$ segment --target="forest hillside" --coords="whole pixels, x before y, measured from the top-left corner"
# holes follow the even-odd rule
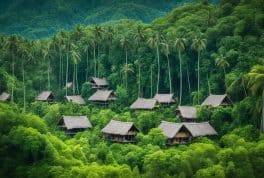
[[[131,19],[127,19],[92,25],[77,25],[71,31],[60,30],[50,37],[33,40],[16,34],[10,35],[0,34],[0,93],[5,92],[1,95],[0,112],[0,177],[98,177],[110,178],[136,177],[157,178],[163,177],[198,178],[255,178],[264,177],[264,49],[264,0],[223,0],[218,4],[212,4],[205,0],[197,3],[188,3],[175,8],[167,14],[148,23]],[[191,106],[196,109],[195,123],[182,123],[182,117],[176,114],[181,106]],[[171,145],[167,129],[171,123],[178,128],[177,132],[186,134]],[[67,118],[82,116],[79,121],[87,125],[86,129],[80,128],[76,130],[67,129],[74,124],[67,125]],[[134,110],[135,101],[155,102],[155,106],[149,110]],[[173,102],[165,105],[153,98],[157,94],[174,94]],[[224,96],[222,103],[209,106],[204,105],[206,97],[214,95]],[[201,129],[194,135],[190,125],[199,123],[213,134],[201,134]],[[124,138],[120,130],[117,136],[109,135],[108,129],[115,133],[124,124],[128,131]],[[95,90],[94,80],[99,80],[97,87],[104,90]],[[104,98],[108,92],[106,99],[99,100],[90,98]],[[93,95],[99,91],[98,97]],[[182,139],[188,136],[188,140]],[[177,136],[176,131],[173,136]]]

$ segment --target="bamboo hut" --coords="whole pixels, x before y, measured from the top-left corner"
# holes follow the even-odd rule
[[[130,109],[135,110],[152,110],[156,108],[157,106],[157,101],[156,99],[152,99],[138,98],[130,107]]]
[[[85,105],[85,102],[83,98],[79,95],[74,95],[70,96],[65,96],[66,100],[69,102],[70,102],[81,105]]]
[[[88,101],[96,104],[105,104],[105,105],[110,103],[111,102],[116,100],[116,97],[113,91],[111,90],[97,90],[93,95],[88,98]]]
[[[221,95],[210,95],[205,99],[201,105],[204,106],[210,106],[215,108],[216,107],[223,106],[227,106],[232,104],[231,99],[230,101],[229,97],[225,94]]]
[[[11,97],[10,94],[6,93],[7,92],[2,92],[2,94],[0,96],[0,101],[5,102],[10,101]]]
[[[109,84],[108,85],[108,81],[104,78],[102,78],[92,77],[90,81],[90,82],[92,89],[107,89]]]
[[[51,103],[55,102],[54,101],[54,97],[51,91],[43,91],[36,97],[36,101],[41,101]]]
[[[67,135],[75,135],[77,132],[82,131],[89,128],[92,128],[92,126],[87,116],[63,116],[58,123],[59,127],[63,128],[63,129]]]
[[[136,127],[132,122],[125,122],[113,120],[111,120],[101,131],[105,139],[109,140],[113,142],[128,143],[134,143],[135,141],[135,137],[139,131]]]
[[[193,138],[207,136],[212,136],[217,135],[217,133],[214,129],[208,122],[196,123],[175,123],[164,121],[163,120],[159,126],[159,127],[167,138],[167,145],[181,144],[190,143]]]
[[[173,97],[174,97],[174,94],[156,94],[154,97],[154,99],[156,99],[158,103],[167,105],[175,103],[175,101]]]
[[[180,118],[182,122],[195,122],[195,121],[197,117],[197,111],[196,107],[192,106],[178,106],[177,110],[176,111],[176,115]]]

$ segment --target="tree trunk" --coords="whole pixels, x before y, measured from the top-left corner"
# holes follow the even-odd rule
[[[72,77],[73,81],[72,79],[73,87],[73,94],[75,95],[76,82],[75,81],[75,74],[76,70],[75,65],[77,64],[73,64],[73,79]]]
[[[167,55],[168,71],[169,75],[169,81],[170,95],[172,92],[172,86],[171,73],[170,67],[169,56]]]
[[[96,62],[96,48],[94,44],[93,48],[94,48],[93,54],[94,52],[94,77],[96,77],[96,67],[97,69]]]
[[[180,50],[179,49],[178,53],[180,64],[180,94],[179,105],[181,105],[182,97],[182,67],[181,54]]]
[[[197,101],[198,103],[196,104],[200,104],[200,51],[198,51],[198,77],[197,75],[198,79],[197,87],[198,89]]]
[[[47,75],[48,79],[48,89],[49,91],[51,87],[50,82],[50,62],[48,58],[48,70],[47,68],[48,72],[48,77]]]
[[[100,55],[99,50],[99,43],[97,47],[97,53],[98,51],[97,56],[97,75],[99,78],[99,70],[100,66],[99,63],[100,65],[99,60],[99,53]]]
[[[61,88],[62,84],[62,62],[61,49],[59,49],[59,88]]]
[[[157,83],[156,93],[158,94],[159,93],[159,89],[160,75],[160,65],[159,52],[159,46],[158,45],[160,44],[158,44],[156,49],[157,51],[157,55],[158,69]]]
[[[187,79],[188,83],[189,95],[190,103],[192,103],[191,91],[190,80],[189,76],[188,65],[187,66]]]
[[[66,57],[66,82],[65,80],[66,84],[65,82],[66,88],[66,97],[68,93],[67,82],[68,84],[68,75],[69,61],[69,55],[67,50]]]
[[[76,86],[77,94],[79,94],[79,90],[78,79],[78,65],[76,63]]]
[[[25,113],[26,109],[26,96],[25,81],[25,77],[24,62],[22,58],[22,70],[23,84],[23,110]]]
[[[139,70],[138,77],[139,75],[138,80],[138,97],[141,97],[141,82],[140,84],[141,80],[140,82],[141,77],[141,73],[140,69],[141,71],[140,65],[139,63]]]
[[[12,78],[13,76],[12,81],[11,96],[11,101],[14,102],[14,86],[15,80],[14,82],[15,78],[15,69],[14,65],[15,67],[14,58],[12,54]]]
[[[126,67],[125,75],[126,79],[126,83],[125,85],[126,87],[126,91],[128,88],[128,73],[127,75],[128,71],[127,72],[128,68],[128,58],[127,49],[125,50],[126,56],[126,65],[125,63]]]
[[[211,91],[210,82],[207,74],[207,79],[208,89],[209,95],[211,95]]]
[[[264,91],[263,89],[262,96],[262,112],[261,125],[260,130],[263,134],[264,130]]]
[[[88,82],[88,72],[89,68],[88,70],[89,64],[89,55],[88,50],[87,48],[87,52],[86,56],[87,54],[86,59],[86,82]]]
[[[152,65],[151,68],[151,75],[150,73],[151,77],[151,99],[153,96],[153,76],[152,72],[153,74],[152,69]]]

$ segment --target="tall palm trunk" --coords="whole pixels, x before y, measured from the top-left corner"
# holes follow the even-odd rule
[[[170,95],[172,92],[172,86],[171,73],[170,66],[169,57],[167,54],[167,61],[168,69],[169,77],[169,81]]]
[[[150,73],[151,77],[151,99],[153,96],[153,76],[152,72],[153,74],[152,67],[151,65],[151,75]]]
[[[69,55],[67,50],[66,57],[66,79],[65,83],[66,87],[66,97],[68,93],[67,82],[68,84],[68,78],[69,64]]]
[[[96,77],[96,67],[97,69],[96,62],[96,48],[94,44],[93,49],[94,63],[94,77]]]
[[[73,83],[73,94],[75,95],[76,82],[75,81],[75,74],[76,70],[75,65],[77,64],[73,64],[73,77],[72,75],[73,79],[72,77],[73,81],[72,79]]]
[[[198,82],[197,84],[198,86],[197,85],[198,91],[197,100],[199,105],[200,101],[200,52],[198,49],[198,74],[197,78],[198,76]]]
[[[25,74],[24,65],[24,61],[22,58],[22,76],[23,80],[22,78],[23,82],[23,110],[25,113],[26,109],[26,95],[25,80]]]
[[[76,63],[75,68],[76,66],[76,71],[75,75],[76,79],[75,77],[76,84],[76,88],[77,94],[79,94],[79,90],[78,79],[78,66]]]
[[[47,73],[48,81],[48,89],[50,90],[51,85],[50,84],[50,62],[48,58],[48,69],[47,67],[48,75]]]
[[[88,82],[88,72],[89,68],[88,70],[89,64],[89,55],[88,50],[87,48],[86,61],[86,82]]]
[[[210,96],[211,94],[211,89],[210,82],[207,74],[207,78],[208,90]]]
[[[179,105],[181,105],[182,97],[182,66],[181,53],[179,49],[178,53],[180,64],[180,94]]]
[[[192,103],[191,99],[192,101],[191,92],[190,80],[189,75],[188,64],[187,66],[187,79],[188,83],[189,95],[190,103]]]
[[[262,119],[261,117],[261,123],[260,130],[263,134],[264,130],[264,91],[263,89],[262,96],[262,117],[261,115]]]
[[[15,78],[15,67],[14,58],[12,54],[12,77],[13,77],[12,79],[13,83],[12,81],[11,94],[11,101],[14,102],[14,86],[15,80],[14,82]]]
[[[100,66],[99,63],[100,65],[99,60],[100,53],[99,50],[99,43],[97,46],[97,75],[99,78],[99,70]]]
[[[126,55],[125,53],[126,57],[126,65],[125,63],[126,67],[125,75],[126,79],[126,83],[125,85],[126,87],[126,91],[128,88],[128,74],[126,73],[128,73],[127,69],[128,65],[128,55],[127,48],[125,51]]]
[[[62,60],[61,49],[59,49],[59,88],[61,88],[62,84]]]
[[[141,72],[140,63],[139,65],[139,69],[138,73],[139,71],[138,76],[139,76],[138,79],[138,97],[141,97],[141,80],[140,82],[141,76]]]
[[[157,55],[158,69],[157,83],[156,93],[159,93],[159,89],[160,75],[160,65],[159,52],[159,45],[157,45],[156,52],[157,50]]]

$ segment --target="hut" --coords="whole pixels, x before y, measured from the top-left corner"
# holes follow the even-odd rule
[[[156,99],[158,103],[163,104],[170,104],[175,103],[174,97],[173,99],[174,94],[156,94],[154,97],[154,99]]]
[[[89,128],[92,128],[92,126],[87,116],[63,116],[58,123],[59,127],[63,128],[66,134],[71,135],[75,135],[77,132],[82,131]]]
[[[88,98],[88,101],[96,104],[109,104],[109,102],[117,100],[116,99],[116,97],[113,91],[111,90],[97,90],[93,95]]]
[[[184,144],[190,142],[193,138],[205,136],[210,136],[217,135],[217,133],[214,129],[208,122],[196,123],[175,123],[164,121],[163,120],[159,126],[159,128],[163,130],[164,135],[168,138],[167,143],[167,145],[182,144]]]
[[[79,95],[75,95],[71,96],[65,96],[66,100],[69,102],[75,103],[80,105],[84,105],[85,103],[84,99]]]
[[[108,85],[109,85],[107,80],[104,78],[102,78],[92,77],[90,81],[91,87],[94,89],[107,89]]]
[[[55,102],[54,101],[54,97],[51,91],[42,91],[36,98],[37,101],[41,101],[51,103]]]
[[[180,118],[182,122],[194,122],[196,120],[197,116],[197,111],[196,107],[192,106],[178,106],[177,110],[176,111],[176,115]]]
[[[156,105],[157,105],[157,101],[156,99],[152,99],[138,98],[130,107],[130,109],[137,110],[151,110],[155,109]]]
[[[101,131],[103,134],[104,138],[113,142],[130,143],[134,143],[135,141],[135,137],[139,131],[136,127],[132,122],[125,122],[113,120],[111,120]]]
[[[210,95],[205,99],[201,105],[204,106],[209,106],[213,107],[226,106],[233,104],[232,103],[228,96],[225,94],[221,95]]]
[[[2,92],[2,94],[0,96],[0,101],[5,102],[10,101],[11,97],[10,94],[6,93],[7,92]]]

